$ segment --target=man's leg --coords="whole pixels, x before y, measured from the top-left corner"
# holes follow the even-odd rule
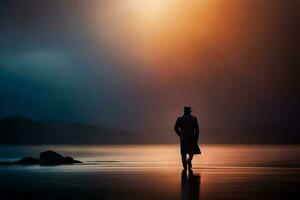
[[[186,169],[187,169],[187,161],[186,154],[181,154],[182,162],[183,168]]]
[[[191,169],[192,167],[192,161],[194,154],[193,153],[189,153],[189,157],[187,161],[188,168]]]

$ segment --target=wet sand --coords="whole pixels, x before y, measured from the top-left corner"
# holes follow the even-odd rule
[[[193,163],[194,168],[193,175],[181,174],[181,165],[178,145],[111,145],[89,146],[76,146],[56,145],[54,146],[0,146],[0,161],[11,161],[26,156],[33,156],[37,157],[39,152],[50,149],[75,158],[84,162],[83,164],[46,167],[38,166],[0,166],[0,200],[23,199],[55,200],[60,199],[90,200],[88,199],[107,200],[159,200],[238,199],[300,199],[300,145],[201,145],[203,154],[194,158]]]
[[[29,167],[1,167],[0,172],[1,181],[0,185],[1,199],[74,199],[100,199],[115,200],[126,199],[156,200],[165,199],[176,200],[216,199],[300,199],[300,170],[291,168],[200,168],[194,169],[192,174],[182,172],[180,168],[131,168],[117,169],[111,168],[96,170],[81,170],[77,166],[73,171],[71,166],[67,169],[62,169],[59,167],[39,167],[35,168]]]

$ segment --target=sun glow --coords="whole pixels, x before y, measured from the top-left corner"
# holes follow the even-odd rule
[[[168,0],[130,0],[128,3],[128,5],[132,12],[134,13],[139,17],[143,19],[148,21],[153,20],[159,20],[160,17],[164,17],[162,16],[167,13],[168,10],[172,4],[172,1]]]
[[[156,69],[165,69],[166,73],[171,73],[184,67],[192,66],[195,58],[201,57],[201,55],[195,56],[195,52],[201,53],[202,46],[207,46],[214,36],[214,32],[216,29],[219,16],[215,0],[193,0],[189,1],[169,0],[125,0],[121,2],[112,3],[110,7],[100,14],[97,18],[101,28],[105,27],[105,31],[101,30],[101,39],[106,41],[111,47],[115,54],[121,53],[119,59],[129,60],[141,66],[150,66],[138,68],[141,70],[146,70],[159,71]],[[201,48],[196,52],[195,48]]]

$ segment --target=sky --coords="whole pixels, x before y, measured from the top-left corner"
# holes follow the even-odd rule
[[[69,122],[80,122],[130,130],[154,127],[171,127],[176,119],[182,112],[182,107],[187,105],[191,106],[202,127],[211,128],[265,126],[293,126],[299,123],[299,64],[298,60],[299,54],[299,3],[295,0],[192,0],[188,1],[172,0],[88,0],[84,1],[78,0],[25,0],[3,0],[0,7],[0,117],[20,115],[40,120],[55,120]]]

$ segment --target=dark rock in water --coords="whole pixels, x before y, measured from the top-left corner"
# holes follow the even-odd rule
[[[65,157],[53,151],[47,151],[40,153],[40,157],[39,160],[41,165],[53,165],[68,164],[81,163],[81,162],[70,157]]]
[[[47,151],[40,153],[40,157],[39,157],[41,164],[46,165],[52,165],[63,164],[65,162],[65,158],[61,155],[53,151]]]
[[[71,157],[65,157],[65,164],[71,164],[78,163],[82,163],[80,161],[76,160],[75,160]]]
[[[40,164],[40,160],[32,157],[25,157],[21,159],[12,163],[16,164],[27,165],[31,165]]]
[[[40,157],[39,159],[31,157],[25,157],[17,161],[11,162],[0,162],[0,166],[9,165],[57,165],[70,164],[81,163],[81,162],[70,157],[65,157],[53,151],[47,151],[40,153]]]

